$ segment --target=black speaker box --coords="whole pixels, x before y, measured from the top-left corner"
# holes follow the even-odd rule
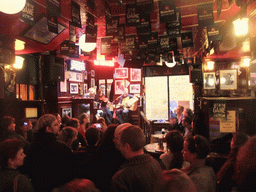
[[[43,68],[43,77],[45,82],[51,82],[60,81],[64,81],[64,58],[53,56],[55,55],[48,55],[44,57]]]
[[[190,74],[190,83],[195,83],[199,84],[203,83],[203,77],[202,70],[200,69],[195,69],[188,71],[190,72],[189,76]]]

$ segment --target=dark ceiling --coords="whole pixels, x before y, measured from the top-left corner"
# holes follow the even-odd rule
[[[61,43],[65,40],[69,38],[69,21],[71,21],[71,0],[60,0],[61,4],[61,15],[57,21],[66,27],[64,31],[62,32],[48,44],[46,45],[24,37],[24,32],[28,30],[31,26],[24,22],[20,20],[20,14],[10,15],[0,12],[0,18],[1,34],[10,37],[18,39],[26,42],[25,50],[21,51],[16,51],[16,54],[25,54],[30,53],[50,51],[54,50],[59,49]],[[215,24],[216,22],[224,26],[227,22],[227,21],[237,16],[240,10],[240,8],[233,1],[230,5],[230,0],[177,0],[176,3],[176,7],[181,9],[182,26],[182,30],[193,30],[197,29],[198,25],[197,12],[197,6],[201,4],[209,3],[213,3],[214,16]],[[97,32],[98,39],[105,36],[105,32],[104,5],[102,0],[95,0],[96,7],[94,11],[91,11],[86,8],[81,9],[81,16],[84,17],[84,13],[87,11],[91,12],[96,18],[96,25],[98,25],[98,34]],[[161,24],[159,24],[158,5],[159,1],[154,1],[154,10],[151,14],[151,21],[152,31],[158,31],[159,34],[164,33],[164,26]],[[110,0],[111,10],[112,16],[116,16],[125,17],[125,5],[131,3],[135,3],[135,0],[123,0],[124,7],[122,7],[114,0]],[[44,14],[46,14],[46,0],[33,0],[35,3],[35,16],[37,20]],[[136,34],[136,27],[126,27],[126,34]],[[75,0],[81,7],[85,7],[85,0]],[[81,29],[77,29],[77,37],[84,31]],[[216,5],[221,1],[222,3],[221,9]],[[83,28],[85,25],[86,19],[82,18]],[[217,17],[217,12],[221,14]]]

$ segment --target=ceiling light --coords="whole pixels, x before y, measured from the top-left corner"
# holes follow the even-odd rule
[[[234,21],[233,22],[235,29],[235,34],[238,36],[246,35],[248,32],[248,20],[250,19],[246,18],[239,19],[241,18],[238,19]]]
[[[25,42],[17,39],[15,41],[15,50],[17,51],[24,50],[25,46]]]
[[[13,64],[13,67],[17,69],[21,69],[23,66],[23,64],[24,58],[20,56],[15,56],[15,64]]]
[[[207,70],[213,70],[214,68],[214,66],[215,62],[213,61],[208,61],[207,64]]]
[[[83,51],[88,52],[89,52],[93,51],[96,47],[96,43],[89,43],[85,42],[86,36],[84,33],[79,39],[79,46]]]
[[[26,1],[27,0],[1,0],[0,3],[0,11],[7,14],[15,14],[19,12],[25,7]]]

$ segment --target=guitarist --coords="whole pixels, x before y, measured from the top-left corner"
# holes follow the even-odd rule
[[[134,123],[132,121],[131,115],[132,111],[128,108],[133,107],[126,104],[129,99],[133,98],[136,96],[129,94],[128,93],[128,88],[125,88],[123,94],[124,95],[121,95],[119,103],[121,107],[122,106],[121,108],[117,109],[116,114],[120,123],[120,124],[125,123],[132,123],[130,124]]]

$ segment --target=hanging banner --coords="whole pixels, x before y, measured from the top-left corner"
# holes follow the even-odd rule
[[[81,24],[80,9],[80,5],[73,1],[71,1],[71,15],[72,25],[73,25],[77,27],[82,28]]]
[[[72,25],[71,21],[69,24],[69,41],[75,43],[76,43],[76,27]]]
[[[135,50],[136,48],[136,35],[130,35],[125,37],[126,47],[130,50]]]
[[[79,46],[74,44],[71,44],[70,42],[69,47],[69,57],[75,58],[79,58]]]
[[[110,54],[111,52],[111,37],[104,37],[106,38],[101,38],[101,54]]]
[[[163,36],[160,36],[160,44],[159,42],[160,46],[160,49],[165,50],[170,50],[170,40],[169,36],[165,36],[167,35]]]
[[[154,51],[159,47],[158,38],[158,32],[156,31],[152,31],[154,32],[151,32],[149,36],[150,36],[148,40],[148,48],[150,51]]]
[[[86,27],[86,42],[89,43],[96,43],[97,39],[97,26],[92,27],[94,28],[87,26]]]
[[[151,26],[150,17],[150,13],[140,13],[140,23],[137,27],[137,33],[140,34],[150,34],[151,32]]]
[[[51,32],[52,32],[56,34],[58,34],[58,18],[55,16],[51,17],[50,18],[48,14],[47,22],[48,26],[48,30]]]
[[[127,52],[126,41],[124,40],[125,41],[121,41],[120,46],[120,54],[126,54]]]
[[[106,36],[113,36],[117,34],[118,32],[119,16],[115,16],[110,18],[108,17],[106,17]]]
[[[167,23],[173,21],[177,20],[176,19],[175,1],[175,0],[163,0],[159,2],[159,9],[160,23]]]
[[[116,43],[112,43],[111,46],[111,51],[110,55],[111,57],[115,57],[118,56],[118,44]]]
[[[219,101],[215,101],[213,104],[212,112],[214,120],[215,119],[221,121],[226,121],[227,119],[227,104],[225,100],[217,100]]]
[[[208,40],[211,41],[223,40],[222,39],[222,35],[220,35],[219,29],[219,25],[220,24],[216,23],[212,26],[208,26],[207,29]]]
[[[191,47],[193,47],[193,36],[192,32],[182,32],[181,35],[182,48]]]
[[[214,24],[213,6],[213,4],[211,3],[209,4],[205,4],[199,5],[197,9],[198,15],[198,23],[200,27],[205,26],[209,26]]]
[[[121,24],[121,26],[119,23],[118,28],[117,34],[118,40],[124,40],[125,38],[125,24]]]
[[[154,0],[136,0],[136,8],[137,12],[144,13],[149,13],[149,12],[153,11],[154,6],[153,1]]]
[[[19,13],[21,13],[20,16],[21,20],[22,20],[30,25],[33,25],[31,26],[35,25],[35,3],[33,1],[29,0],[27,0],[25,6],[21,12]]]
[[[134,26],[138,26],[140,23],[140,18],[138,13],[136,13],[136,4],[127,4],[126,7],[126,26],[129,27]]]
[[[94,11],[95,7],[95,1],[93,0],[87,0],[87,7],[93,11]]]
[[[148,47],[148,40],[150,36],[148,35],[139,35],[138,40],[138,46],[140,51],[146,51]]]
[[[165,24],[166,26],[166,31],[168,36],[173,37],[180,37],[181,33],[181,27],[182,29],[181,20],[181,14],[180,9],[176,9],[176,19],[175,21],[171,21]]]
[[[170,46],[169,44],[170,48],[170,50],[173,51],[177,51],[178,46],[177,45],[177,38],[170,38],[169,41]]]
[[[46,4],[47,12],[48,16],[52,17],[54,16],[56,17],[61,15],[60,0],[47,0],[47,6]]]
[[[95,21],[94,20],[94,16],[88,12],[87,13],[87,23],[86,21],[87,25],[85,25],[91,27],[89,28],[94,28],[95,24],[94,26]]]

